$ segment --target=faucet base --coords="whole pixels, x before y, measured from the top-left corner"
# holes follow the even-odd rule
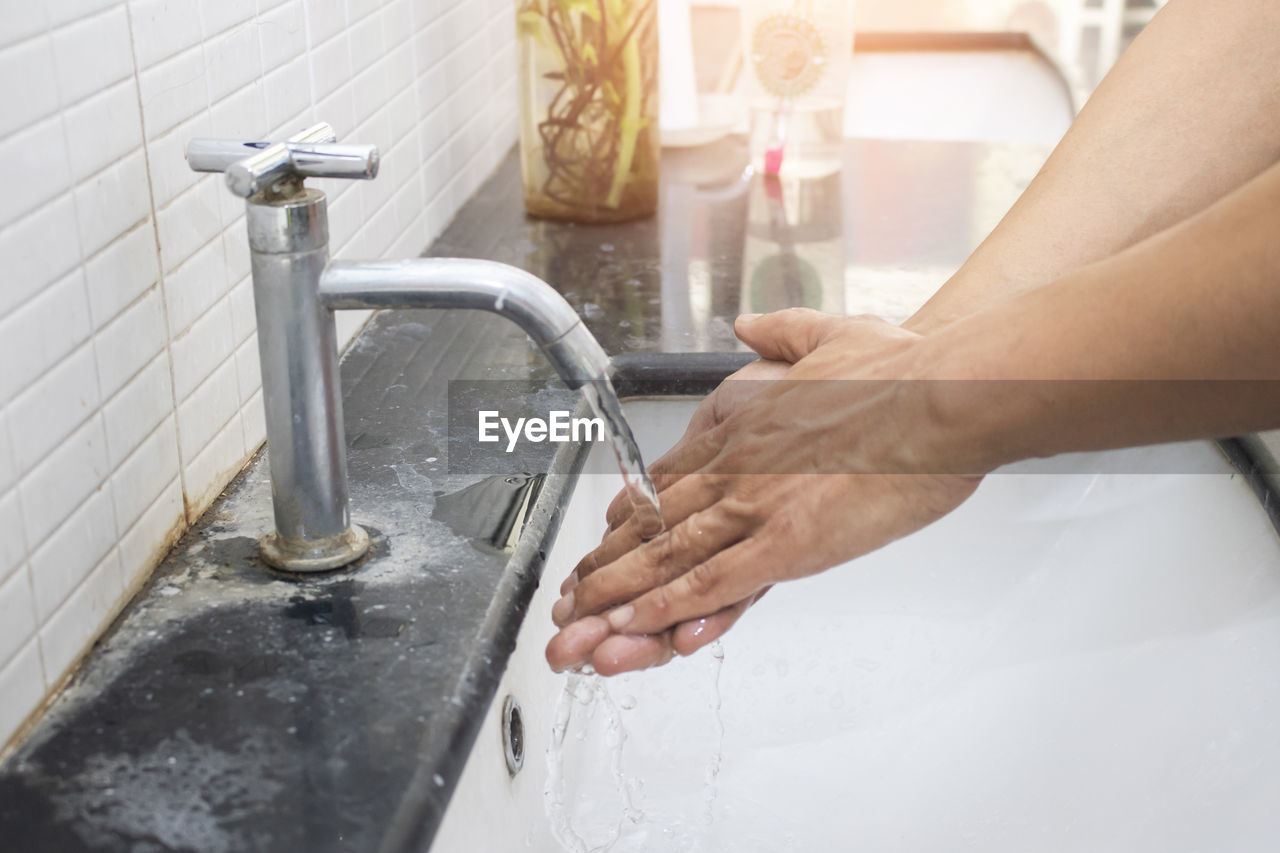
[[[260,539],[260,556],[270,566],[287,572],[306,573],[329,571],[353,562],[366,554],[370,546],[369,536],[360,526],[352,524],[343,534],[328,539],[311,541],[286,540],[273,530]]]

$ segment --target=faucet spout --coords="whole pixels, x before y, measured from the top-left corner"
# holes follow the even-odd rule
[[[345,440],[334,313],[338,309],[469,308],[493,311],[515,322],[539,345],[565,382],[590,394],[612,374],[611,361],[565,299],[546,283],[522,270],[495,262],[461,259],[420,259],[391,262],[329,262],[327,202],[323,193],[303,185],[306,177],[373,178],[379,161],[373,146],[336,146],[332,128],[321,123],[277,144],[221,140],[191,140],[187,153],[190,166],[197,171],[226,171],[231,189],[245,198],[262,379],[262,395],[276,528],[262,537],[260,553],[266,564],[291,572],[325,572],[359,560],[371,548],[368,534],[350,519]]]
[[[515,322],[537,343],[562,378],[572,389],[611,376],[610,359],[566,300],[548,284],[528,272],[497,262],[471,259],[421,258],[397,261],[355,262],[331,261],[321,274],[319,285],[319,300],[326,309],[451,308],[478,309],[494,312]]]

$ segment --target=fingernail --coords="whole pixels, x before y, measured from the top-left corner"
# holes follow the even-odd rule
[[[573,615],[574,605],[574,591],[571,589],[553,605],[551,613],[554,624],[562,626],[568,623]]]
[[[748,314],[742,314],[738,315],[738,320],[744,322],[751,322],[759,318],[762,315],[758,313],[750,313]]]
[[[612,611],[608,617],[608,621],[613,629],[620,631],[624,629],[632,620],[636,609],[631,605],[626,605]]]

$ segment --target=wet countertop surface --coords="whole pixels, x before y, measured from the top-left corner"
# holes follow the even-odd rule
[[[353,517],[374,535],[373,553],[351,570],[299,581],[269,572],[256,559],[256,538],[270,528],[270,487],[261,453],[174,549],[42,720],[0,767],[0,839],[7,850],[410,850],[428,844],[504,666],[582,453],[566,445],[545,477],[527,478],[517,469],[497,478],[448,463],[448,381],[543,378],[551,371],[518,329],[501,318],[473,312],[405,312],[378,314],[348,351],[342,365]],[[621,226],[589,227],[531,220],[524,217],[514,154],[466,205],[427,254],[495,259],[523,267],[559,288],[609,352],[624,362],[623,379],[648,378],[632,390],[698,393],[742,360],[730,329],[734,315],[795,305],[903,319],[955,270],[1033,176],[1047,152],[1040,147],[936,142],[848,141],[842,173],[821,179],[767,183],[746,173],[742,140],[730,138],[709,147],[664,153],[662,205],[657,218]],[[506,526],[487,524],[494,508],[523,507]]]
[[[526,218],[519,200],[519,168],[512,156],[470,201],[428,254],[490,258],[525,268],[557,287],[584,318],[609,353],[722,351],[736,349],[731,320],[738,314],[801,305],[837,313],[873,313],[897,322],[906,318],[953,273],[997,223],[1043,163],[1049,149],[1041,145],[847,139],[842,171],[824,178],[771,181],[744,173],[747,156],[741,137],[729,137],[712,146],[663,152],[663,193],[657,218],[622,225],[582,227]]]

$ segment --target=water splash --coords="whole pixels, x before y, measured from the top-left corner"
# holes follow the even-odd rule
[[[553,835],[562,846],[573,853],[607,853],[624,837],[629,827],[644,822],[645,814],[635,805],[634,798],[640,784],[625,773],[623,765],[623,750],[627,737],[620,708],[610,694],[604,680],[593,673],[570,673],[555,709],[551,740],[546,751],[548,772],[544,793],[544,800]],[[576,712],[579,718],[575,740],[585,741],[597,713],[603,714],[604,740],[608,752],[610,781],[618,800],[616,808],[599,809],[602,788],[589,785],[592,800],[588,814],[577,813],[575,822],[575,803],[569,802],[565,769],[566,737]],[[614,817],[600,822],[605,813]]]
[[[711,697],[709,705],[713,713],[716,733],[716,745],[707,766],[705,777],[706,798],[704,814],[705,823],[710,824],[714,822],[714,808],[718,792],[718,781],[723,761],[723,753],[725,734],[725,728],[722,713],[722,696],[720,684],[724,658],[724,646],[718,638],[710,647],[712,660]]]
[[[586,850],[586,843],[573,828],[566,803],[566,779],[563,768],[564,758],[564,745],[577,695],[587,676],[576,673],[569,673],[554,712],[551,737],[546,751],[547,763],[547,777],[544,792],[544,799],[553,834],[566,848],[578,853]]]

